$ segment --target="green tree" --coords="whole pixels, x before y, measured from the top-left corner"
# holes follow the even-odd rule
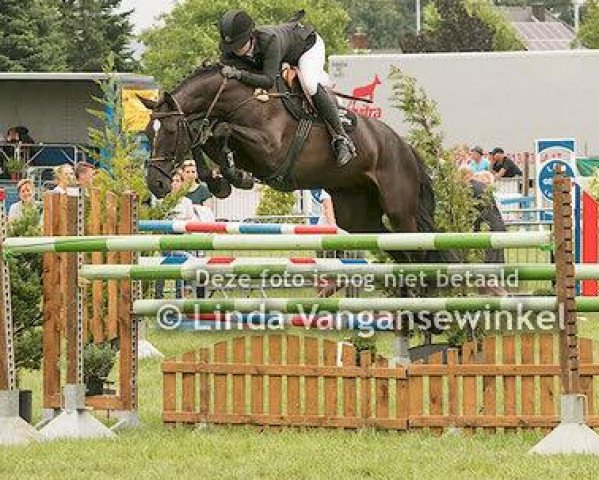
[[[586,12],[581,26],[578,33],[578,39],[584,47],[594,49],[599,49],[599,2],[596,0],[589,0],[586,7]]]
[[[42,355],[42,331],[41,327],[43,322],[41,306],[42,298],[42,256],[37,254],[29,254],[25,253],[7,257],[7,262],[10,270],[11,284],[11,297],[15,338],[15,365],[17,369],[40,369]],[[23,236],[40,236],[42,232],[40,228],[40,211],[33,207],[25,207],[20,218],[11,222],[8,228],[8,235],[16,237]]]
[[[114,73],[114,59],[111,54],[103,70],[107,75],[109,79],[96,82],[101,91],[101,97],[93,97],[100,109],[88,109],[88,113],[99,121],[99,127],[88,127],[88,132],[91,148],[88,152],[92,158],[103,166],[94,178],[94,183],[106,190],[119,194],[129,190],[135,191],[142,202],[148,199],[150,195],[144,178],[143,169],[145,159],[135,134],[128,129],[125,123],[120,91]]]
[[[219,19],[227,10],[238,8],[245,9],[255,20],[258,25],[270,25],[288,20],[299,8],[304,8],[307,13],[305,23],[315,26],[326,42],[329,54],[343,52],[347,49],[346,28],[349,17],[337,0],[186,0],[175,5],[171,12],[163,16],[164,26],[152,28],[142,33],[141,40],[148,47],[141,58],[145,71],[154,76],[164,88],[171,88],[177,84],[183,76],[204,60],[214,60],[218,58],[218,34],[216,25]]]
[[[494,38],[493,31],[475,14],[469,13],[461,1],[451,0],[434,0],[433,4],[428,4],[425,19],[434,20],[434,24],[428,23],[420,34],[416,35],[409,34],[404,37],[401,43],[401,49],[408,53],[447,52],[493,51]],[[432,10],[436,8],[437,14]]]
[[[512,51],[525,50],[525,46],[518,36],[517,32],[513,26],[501,10],[493,6],[492,0],[465,0],[465,4],[468,11],[478,17],[490,28],[493,33],[493,51]]]
[[[49,71],[64,70],[66,66],[66,60],[63,52],[66,40],[61,31],[55,27],[60,24],[60,12],[55,3],[44,0],[3,0],[0,4],[0,71],[26,72],[37,71]]]
[[[453,232],[472,232],[479,213],[480,204],[473,196],[469,183],[463,181],[460,173],[452,160],[452,152],[444,149],[443,144],[444,135],[441,129],[442,124],[437,103],[429,98],[425,90],[417,85],[416,79],[404,73],[399,68],[394,67],[390,76],[393,86],[392,105],[403,112],[406,124],[409,125],[408,141],[419,152],[426,164],[432,176],[436,198],[435,222],[440,231]]]
[[[150,195],[144,176],[144,168],[147,158],[147,153],[141,149],[138,135],[130,130],[125,122],[120,90],[116,81],[114,73],[115,67],[112,53],[102,71],[108,75],[108,80],[96,81],[102,93],[101,97],[92,97],[100,108],[96,109],[89,109],[88,113],[98,120],[99,125],[88,129],[90,147],[88,154],[103,166],[94,177],[94,185],[102,190],[103,195],[108,191],[120,195],[127,191],[134,191],[137,195],[140,202],[139,216],[143,219],[162,219],[167,217],[185,193],[186,189],[167,195],[163,200],[152,206],[147,205]]]
[[[295,192],[282,192],[274,189],[266,185],[260,185],[260,198],[258,206],[256,210],[256,214],[262,216],[278,216],[289,215],[292,213],[295,202]]]
[[[413,0],[338,0],[346,9],[351,19],[348,28],[348,34],[352,34],[357,28],[362,28],[369,38],[371,48],[378,49],[390,49],[399,47],[400,39],[408,33],[415,33],[416,25],[416,20]]]
[[[57,1],[62,15],[61,28],[63,33],[67,39],[65,55],[68,66],[71,71],[101,71],[110,52],[114,55],[115,66],[118,71],[131,71],[139,67],[133,57],[129,45],[132,38],[132,24],[130,18],[131,12],[116,12],[123,0],[51,0]]]

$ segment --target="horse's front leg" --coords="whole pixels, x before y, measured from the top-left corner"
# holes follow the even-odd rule
[[[222,174],[233,186],[240,189],[251,190],[254,186],[254,177],[249,173],[236,167],[235,162],[235,156],[230,144],[232,131],[229,124],[225,123],[220,123],[214,130],[214,137],[218,145],[218,150],[216,156],[216,162],[219,166]]]

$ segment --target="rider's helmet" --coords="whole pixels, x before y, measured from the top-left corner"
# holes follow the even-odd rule
[[[231,10],[224,14],[220,21],[219,26],[221,41],[220,43],[221,49],[224,53],[230,53],[241,48],[251,37],[252,32],[255,26],[254,20],[244,11],[240,10]]]

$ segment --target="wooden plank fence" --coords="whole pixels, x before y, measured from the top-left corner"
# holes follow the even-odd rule
[[[460,350],[452,349],[434,354],[424,363],[416,363],[406,366],[394,366],[385,358],[372,356],[369,352],[357,352],[353,345],[304,336],[278,334],[233,338],[216,343],[211,347],[185,353],[181,360],[168,360],[163,363],[163,420],[165,424],[243,424],[263,426],[290,426],[352,428],[370,427],[401,430],[424,428],[436,430],[454,426],[470,430],[506,431],[518,429],[551,428],[558,424],[560,392],[559,336],[553,333],[491,336],[479,344],[467,343]],[[591,340],[581,338],[581,386],[588,399],[588,425],[599,428],[596,396],[599,367]]]
[[[93,408],[111,410],[134,410],[136,406],[136,381],[137,357],[135,349],[137,340],[133,338],[134,320],[130,313],[132,307],[131,282],[127,280],[96,281],[84,286],[83,302],[84,340],[92,339],[95,344],[117,340],[123,348],[119,349],[119,380],[116,394],[86,397],[86,405]],[[61,388],[63,380],[61,371],[62,357],[66,357],[67,371],[67,383],[76,383],[76,351],[72,348],[62,352],[63,341],[76,333],[77,314],[75,301],[78,282],[76,253],[45,253],[43,277],[43,312],[44,316],[43,369],[44,386],[43,405],[45,409],[59,409],[62,401]],[[104,197],[98,188],[90,191],[84,227],[85,234],[129,234],[134,232],[134,210],[136,203],[135,194],[128,192],[117,197],[108,191]],[[77,235],[77,197],[47,192],[44,196],[44,212],[43,229],[46,236]],[[84,263],[98,264],[113,263],[132,263],[133,258],[130,252],[95,252],[84,256]],[[67,345],[76,345],[76,343],[66,341]]]

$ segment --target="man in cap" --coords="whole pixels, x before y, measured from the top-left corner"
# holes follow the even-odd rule
[[[495,177],[498,178],[511,178],[519,176],[522,176],[522,170],[514,163],[512,159],[506,156],[504,150],[500,147],[496,147],[490,152],[491,168]]]
[[[470,154],[471,160],[469,166],[474,173],[478,173],[482,172],[489,171],[490,167],[489,160],[485,157],[485,153],[480,146],[475,146],[470,150]]]
[[[324,70],[325,58],[325,45],[323,40],[314,28],[303,25],[300,21],[306,12],[299,11],[291,21],[277,26],[257,28],[253,19],[243,10],[232,10],[224,14],[219,23],[220,37],[220,46],[224,63],[235,63],[235,60],[243,60],[255,73],[240,69],[226,64],[222,72],[225,77],[235,79],[254,88],[271,89],[284,63],[299,68],[301,83],[310,96],[319,115],[327,124],[332,135],[332,146],[336,155],[336,160],[339,167],[346,165],[354,157],[355,147],[344,131],[339,116],[336,101],[329,94],[325,88],[330,82],[328,75]]]

